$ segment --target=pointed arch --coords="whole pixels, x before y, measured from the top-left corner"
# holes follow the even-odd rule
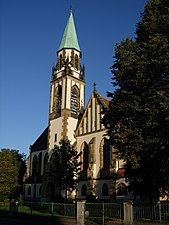
[[[55,113],[56,113],[57,116],[60,116],[61,112],[61,108],[62,96],[62,86],[60,84],[56,84],[58,85],[54,88],[53,105],[52,111]]]
[[[79,108],[80,103],[79,105],[79,100],[80,92],[78,87],[76,86],[78,85],[74,85],[73,87],[72,85],[71,92],[71,115],[75,117],[77,117]]]
[[[90,153],[90,163],[92,164],[96,162],[96,148],[95,143],[96,139],[94,136],[94,139],[93,137],[89,143]]]
[[[111,165],[112,157],[112,147],[106,138],[103,138],[100,143],[100,168],[107,168]]]
[[[75,54],[75,69],[79,70],[79,58],[77,54]]]
[[[60,117],[61,112],[61,108],[62,96],[62,89],[61,85],[58,84],[57,90],[57,94],[56,107],[56,112]]]
[[[42,161],[42,152],[40,152],[38,156],[38,175],[40,176],[41,175],[41,171]]]
[[[103,138],[100,143],[100,169],[104,168],[103,167],[103,153],[104,139],[106,138]]]
[[[38,171],[38,166],[37,168],[38,162],[38,160],[37,155],[34,155],[32,163],[32,176],[36,176]]]
[[[88,168],[89,164],[89,148],[87,143],[85,142],[84,141],[81,147],[81,153],[82,151],[81,159],[82,165],[82,169],[85,170]]]
[[[44,175],[46,170],[48,159],[48,154],[47,151],[44,157],[43,166],[43,173]]]
[[[59,71],[62,67],[62,64],[63,58],[61,53],[59,56],[58,62],[59,64],[58,68],[59,66]]]
[[[105,137],[105,139],[103,149],[103,164],[104,168],[108,168],[110,166],[111,162],[111,150],[112,152],[111,148],[112,149],[110,144],[109,143]]]

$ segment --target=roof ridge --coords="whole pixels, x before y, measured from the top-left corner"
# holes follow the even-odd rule
[[[106,97],[105,97],[101,95],[95,90],[94,91],[95,95],[96,94],[100,101],[106,109],[107,107],[108,109],[109,101]]]

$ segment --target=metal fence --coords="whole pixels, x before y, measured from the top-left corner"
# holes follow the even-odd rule
[[[24,202],[21,204],[20,204],[17,202],[16,202],[11,205],[11,203],[9,202],[0,202],[0,211],[9,212],[11,211],[15,213],[21,213],[34,215],[45,216],[60,216],[76,218],[76,205],[74,204],[67,204],[53,203],[35,202]]]
[[[162,221],[169,221],[169,204],[167,203],[158,203],[160,204],[152,205],[138,205],[133,207],[134,216],[134,220],[145,220]]]
[[[26,207],[27,208],[27,212],[33,214],[45,215],[58,216],[64,216],[71,217],[75,218],[76,214],[76,206],[75,204],[71,204],[55,203],[45,203],[41,202],[37,203],[26,202],[19,207],[18,211],[21,212],[25,212]]]
[[[16,212],[35,215],[46,216],[67,217],[71,218],[76,219],[76,204],[45,203],[43,202],[23,202],[22,204],[18,203],[15,206],[14,212]],[[123,220],[123,205],[119,203],[85,203],[85,221],[92,221],[98,224],[103,224],[108,221],[117,219]],[[159,221],[169,221],[169,203],[161,203],[154,205],[133,205],[133,219],[136,221],[142,220]],[[4,212],[8,213],[11,209],[10,203],[6,201],[7,202],[0,202],[0,213]]]
[[[121,219],[122,217],[122,208],[121,204],[111,203],[86,203],[85,206],[85,218],[86,222],[88,220],[95,222],[97,222],[97,224],[105,224],[105,222],[114,219]]]

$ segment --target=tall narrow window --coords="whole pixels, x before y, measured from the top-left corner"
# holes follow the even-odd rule
[[[54,142],[57,142],[57,134],[55,134],[54,137]]]
[[[87,169],[89,165],[89,149],[87,143],[85,143],[83,151],[83,169]]]
[[[109,167],[111,162],[111,154],[112,156],[111,152],[111,148],[112,150],[111,146],[105,138],[105,142],[103,148],[103,166],[105,167]]]
[[[43,174],[45,174],[47,164],[48,160],[48,153],[46,153],[44,157],[43,168]]]
[[[75,56],[75,67],[78,71],[79,67],[79,61],[77,53]]]
[[[62,89],[61,85],[58,85],[57,92],[57,98],[56,102],[57,100],[56,105],[56,112],[59,116],[61,113],[61,107],[62,93]]]
[[[40,176],[41,175],[41,171],[42,159],[42,153],[43,152],[39,153],[38,158],[38,175]]]
[[[60,53],[59,62],[59,69],[63,68],[62,67],[62,55]]]
[[[38,160],[37,155],[34,155],[32,165],[32,176],[37,176],[38,168]]]
[[[73,86],[72,88],[71,95],[71,112],[73,116],[77,116],[78,111],[79,107],[79,95],[78,97],[79,93],[78,94],[79,90],[78,90],[77,86]]]

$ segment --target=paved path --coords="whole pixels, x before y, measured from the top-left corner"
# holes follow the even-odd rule
[[[0,218],[0,225],[76,225],[76,221],[71,219],[69,220],[65,220],[53,219],[45,217],[40,217],[36,216],[36,217],[29,216],[23,217],[25,216],[17,217],[13,217],[5,216],[5,217],[1,215]]]

